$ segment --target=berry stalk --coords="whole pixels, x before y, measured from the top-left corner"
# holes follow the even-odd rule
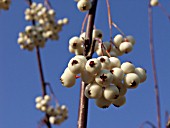
[[[92,33],[94,24],[96,9],[98,0],[93,0],[92,3],[92,7],[89,11],[88,17],[88,21],[86,31],[86,37],[84,47],[85,47],[84,54],[86,56],[87,60],[91,58],[93,53],[93,52],[90,51],[93,50],[95,45],[93,44],[96,42],[92,42]],[[87,126],[88,109],[88,98],[84,95],[85,91],[85,87],[88,85],[83,82],[82,83],[80,91],[80,96],[79,107],[78,124],[78,128],[86,128]]]
[[[154,79],[154,86],[156,99],[157,113],[157,120],[158,126],[156,127],[161,128],[161,116],[160,101],[159,91],[158,82],[156,68],[155,58],[154,49],[153,33],[153,29],[152,16],[152,8],[150,4],[149,5],[148,9],[149,19],[149,26],[150,42],[150,48],[152,63],[152,67]]]

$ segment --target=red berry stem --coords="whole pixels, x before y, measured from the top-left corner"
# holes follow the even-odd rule
[[[86,56],[87,60],[91,58],[93,53],[94,52],[89,52],[94,48],[95,45],[93,44],[96,42],[92,42],[92,35],[94,23],[96,10],[98,0],[92,0],[92,8],[89,10],[88,19],[86,31],[86,34],[84,48],[85,46],[84,55]],[[83,81],[81,87],[80,91],[80,95],[79,108],[78,123],[78,127],[76,128],[86,128],[87,126],[88,109],[88,99],[84,94],[86,85]],[[91,48],[92,46],[93,48]],[[90,56],[89,54],[90,53]]]

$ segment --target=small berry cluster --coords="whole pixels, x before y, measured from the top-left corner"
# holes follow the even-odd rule
[[[49,119],[50,123],[53,124],[59,125],[60,124],[65,121],[68,117],[68,110],[66,106],[64,105],[61,106],[57,105],[56,105],[55,109],[54,107],[49,105],[50,101],[51,101],[51,97],[48,95],[43,96],[45,97],[40,96],[36,97],[35,101],[36,103],[36,108],[41,111],[44,112],[50,116]]]
[[[98,54],[96,55],[101,56],[103,55],[108,56],[108,55],[112,57],[123,56],[121,55],[126,54],[132,51],[133,49],[133,47],[136,42],[133,36],[129,35],[129,36],[124,37],[120,34],[117,34],[114,38],[112,42],[114,43],[108,42],[102,42],[102,39],[103,35],[102,31],[98,29],[94,29],[93,31],[93,35],[92,37],[94,42],[95,39],[95,44],[94,51]],[[84,48],[85,36],[86,33],[84,31],[79,37],[75,36],[70,39],[69,42],[69,50],[71,53],[75,53],[77,55],[83,55]]]
[[[11,3],[11,0],[0,0],[0,11],[1,9],[4,10],[8,10]]]
[[[127,88],[136,88],[138,85],[146,80],[146,73],[144,69],[140,68],[135,68],[135,66],[130,62],[125,62],[121,64],[120,60],[116,57],[113,57],[101,56],[97,58],[93,58],[88,60],[83,56],[81,55],[77,55],[71,59],[68,64],[68,66],[65,70],[60,79],[62,84],[66,87],[73,87],[76,81],[77,74],[80,74],[81,80],[87,84],[88,84],[85,89],[85,95],[87,98],[91,98],[96,100],[96,105],[101,108],[106,108],[110,106],[112,104],[118,107],[122,106],[125,103],[126,99],[125,95],[127,91]]]
[[[77,8],[80,10],[78,11],[84,12],[90,10],[92,6],[91,0],[75,0],[77,3]]]
[[[159,3],[159,1],[157,0],[150,0],[150,5],[153,6],[157,6]]]
[[[19,34],[18,43],[20,45],[21,49],[26,49],[30,51],[32,51],[36,46],[40,47],[44,47],[48,39],[54,40],[58,40],[59,39],[59,35],[58,34],[62,29],[63,25],[67,24],[68,23],[68,19],[67,18],[61,19],[56,22],[55,17],[55,11],[52,9],[48,9],[44,6],[41,3],[37,4],[34,2],[33,2],[30,7],[25,10],[25,19],[29,21],[34,21],[36,24],[33,26],[26,26],[25,28],[25,32],[22,32]]]
[[[83,55],[84,47],[85,39],[86,37],[85,36],[86,32],[83,32],[79,37],[75,36],[70,39],[69,42],[69,50],[70,52],[75,54],[78,55]],[[102,39],[102,32],[100,30],[96,29],[94,29],[93,32],[93,40],[98,39]],[[95,50],[94,48],[95,52],[98,48],[98,44],[100,43],[96,42],[95,45]]]

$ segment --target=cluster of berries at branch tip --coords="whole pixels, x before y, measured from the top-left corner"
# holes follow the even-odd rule
[[[133,36],[129,35],[124,37],[123,35],[119,34],[118,34],[114,37],[113,41],[109,41],[103,42],[102,39],[103,35],[102,31],[98,29],[94,29],[93,31],[93,35],[92,36],[93,40],[91,41],[95,41],[94,53],[95,52],[96,52],[98,56],[103,56],[101,55],[113,57],[121,56],[130,52],[133,50],[133,47],[136,42]],[[79,37],[77,36],[72,37],[69,41],[69,51],[77,55],[83,55],[85,39],[86,39],[86,32],[83,32]]]
[[[11,4],[11,0],[0,0],[0,10],[9,10],[10,4]]]
[[[51,97],[48,95],[43,96],[45,97],[39,96],[35,98],[36,105],[36,109],[37,109],[48,114],[49,118],[49,122],[52,124],[56,125],[60,125],[63,122],[68,118],[68,110],[66,106],[64,105],[58,106],[60,105],[56,104],[56,107],[52,107],[54,106],[50,105]]]
[[[92,4],[91,0],[75,0],[77,3],[77,7],[79,11],[84,12],[85,12],[91,9],[92,5]]]
[[[88,60],[82,55],[77,55],[71,59],[68,64],[68,66],[65,70],[60,79],[63,86],[70,88],[71,87],[75,85],[76,79],[77,78],[79,73],[81,78],[84,83],[88,84],[85,89],[85,95],[86,97],[91,99],[95,99],[96,103],[97,106],[101,108],[107,108],[112,104],[118,107],[122,106],[126,102],[126,98],[125,95],[127,91],[127,89],[130,89],[137,88],[138,85],[146,80],[146,71],[142,68],[139,67],[135,68],[135,66],[130,62],[125,62],[121,64],[120,60],[116,57],[99,56],[98,58],[93,58]]]
[[[157,0],[150,0],[150,5],[153,6],[157,6],[159,3],[159,1]]]
[[[58,34],[62,29],[63,25],[68,24],[68,18],[60,19],[56,21],[55,17],[56,15],[55,10],[51,9],[49,9],[46,7],[41,3],[36,4],[38,3],[33,2],[30,6],[30,8],[27,8],[25,11],[25,19],[29,21],[33,21],[35,23],[34,25],[30,25],[25,27],[25,31],[19,33],[18,44],[19,44],[21,49],[26,49],[30,51],[31,51],[37,46],[43,48],[45,45],[47,40],[49,39],[53,40],[57,40],[59,39],[59,35]]]

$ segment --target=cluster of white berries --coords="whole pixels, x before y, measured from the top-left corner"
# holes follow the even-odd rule
[[[11,0],[0,0],[0,11],[1,9],[4,10],[8,10],[11,3]]]
[[[118,107],[122,106],[126,101],[126,99],[125,95],[127,91],[127,88],[136,88],[138,85],[146,80],[146,73],[144,69],[140,68],[136,68],[133,64],[129,62],[125,62],[121,64],[120,60],[116,57],[113,57],[101,56],[97,58],[93,58],[88,60],[83,56],[81,55],[77,55],[71,59],[68,64],[68,66],[65,70],[60,79],[62,84],[66,87],[71,87],[75,85],[76,79],[77,74],[80,74],[82,81],[89,85],[86,86],[85,93],[85,97],[95,99],[96,103],[97,106],[101,108],[106,108],[110,106],[112,104]]]
[[[49,122],[52,124],[54,124],[58,125],[65,121],[68,117],[68,110],[66,106],[64,105],[61,106],[57,105],[55,106],[57,107],[54,107],[49,104],[51,100],[51,97],[48,95],[43,96],[45,97],[40,96],[36,97],[35,101],[36,103],[36,108],[41,111],[44,112],[50,116],[49,118]]]
[[[91,0],[75,0],[77,3],[77,8],[80,10],[78,11],[84,12],[90,10],[92,6]]]
[[[157,6],[159,3],[159,1],[157,0],[150,0],[150,5],[153,6]]]
[[[93,37],[92,35],[93,41],[96,40],[95,45],[94,51],[96,52],[98,56],[102,56],[103,55],[108,56],[108,54],[113,57],[121,56],[130,52],[133,50],[133,47],[136,42],[133,36],[129,35],[129,36],[124,37],[120,34],[118,34],[114,37],[113,42],[114,45],[113,46],[111,42],[102,42],[102,39],[103,35],[102,31],[98,29],[94,29],[93,32]],[[75,53],[77,55],[83,55],[84,47],[84,45],[86,33],[84,31],[79,37],[75,36],[70,39],[69,42],[69,50],[71,53]]]
[[[57,22],[55,19],[55,15],[56,17],[55,11],[52,9],[48,9],[44,6],[41,3],[37,4],[34,2],[33,2],[30,7],[25,10],[25,19],[29,21],[33,21],[37,24],[34,26],[26,26],[25,28],[25,32],[23,32],[19,33],[18,44],[20,45],[21,49],[26,49],[30,51],[34,49],[34,47],[38,46],[40,47],[44,47],[46,43],[47,39],[56,40],[60,39],[58,34],[62,29],[63,25],[67,24],[68,22],[68,18],[60,19]]]

